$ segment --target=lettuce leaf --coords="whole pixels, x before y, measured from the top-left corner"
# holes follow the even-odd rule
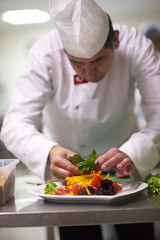
[[[150,192],[155,194],[156,193],[160,195],[160,172],[155,175],[156,176],[153,175],[147,180],[148,188],[150,191]]]
[[[57,184],[53,183],[53,182],[51,179],[47,185],[46,183],[46,186],[44,190],[44,194],[54,194],[55,190],[58,188]]]

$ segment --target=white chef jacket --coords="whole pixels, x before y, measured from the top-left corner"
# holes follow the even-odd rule
[[[43,179],[47,179],[51,177],[47,160],[50,149],[57,144],[72,150],[85,157],[95,149],[99,155],[102,154],[112,147],[117,147],[124,152],[131,158],[143,180],[153,167],[159,162],[160,134],[160,62],[150,41],[135,29],[122,25],[116,25],[113,29],[119,29],[120,33],[120,46],[115,50],[112,67],[103,79],[97,83],[87,83],[75,85],[73,81],[73,77],[75,73],[65,53],[60,39],[56,30],[53,31],[34,45],[30,51],[28,60],[23,73],[18,80],[15,87],[12,101],[8,111],[5,116],[1,134],[1,138],[4,142],[6,146],[13,154],[27,165],[29,169]],[[147,126],[139,131],[134,113],[134,91],[137,84],[142,96],[142,103],[145,116],[147,122]],[[38,125],[41,118],[44,126],[44,132],[43,134],[38,131]]]

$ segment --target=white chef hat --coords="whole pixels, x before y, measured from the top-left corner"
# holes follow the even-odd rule
[[[50,0],[49,6],[51,15],[60,36],[64,49],[71,55],[81,58],[91,58],[100,51],[103,47],[107,39],[109,31],[109,18],[107,14],[98,6],[94,0]]]

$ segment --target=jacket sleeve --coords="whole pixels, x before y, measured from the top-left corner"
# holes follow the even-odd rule
[[[142,98],[142,107],[145,119],[147,123],[145,127],[138,132],[133,134],[128,141],[123,144],[120,148],[120,150],[124,151],[132,160],[136,167],[142,179],[144,179],[149,173],[156,165],[159,161],[160,157],[160,60],[158,56],[154,50],[153,46],[149,40],[148,40],[140,34],[136,33],[137,34],[138,42],[133,45],[132,52],[132,59],[131,63],[132,67],[132,71],[134,72],[134,76]]]
[[[10,151],[18,158],[34,173],[43,179],[47,179],[51,177],[49,174],[49,167],[47,163],[48,154],[50,150],[56,143],[47,138],[39,131],[39,127],[41,120],[42,113],[43,109],[47,103],[53,96],[53,91],[50,80],[49,74],[46,68],[31,52],[23,74],[19,79],[15,87],[13,96],[11,104],[4,118],[1,134],[1,138],[8,150]]]

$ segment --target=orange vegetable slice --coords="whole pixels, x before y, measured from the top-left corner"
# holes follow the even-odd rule
[[[90,184],[90,186],[95,187],[93,188],[97,188],[101,185],[101,181],[102,177],[98,175],[95,175]]]
[[[122,190],[122,188],[118,183],[114,182],[113,181],[113,185],[118,191]]]

